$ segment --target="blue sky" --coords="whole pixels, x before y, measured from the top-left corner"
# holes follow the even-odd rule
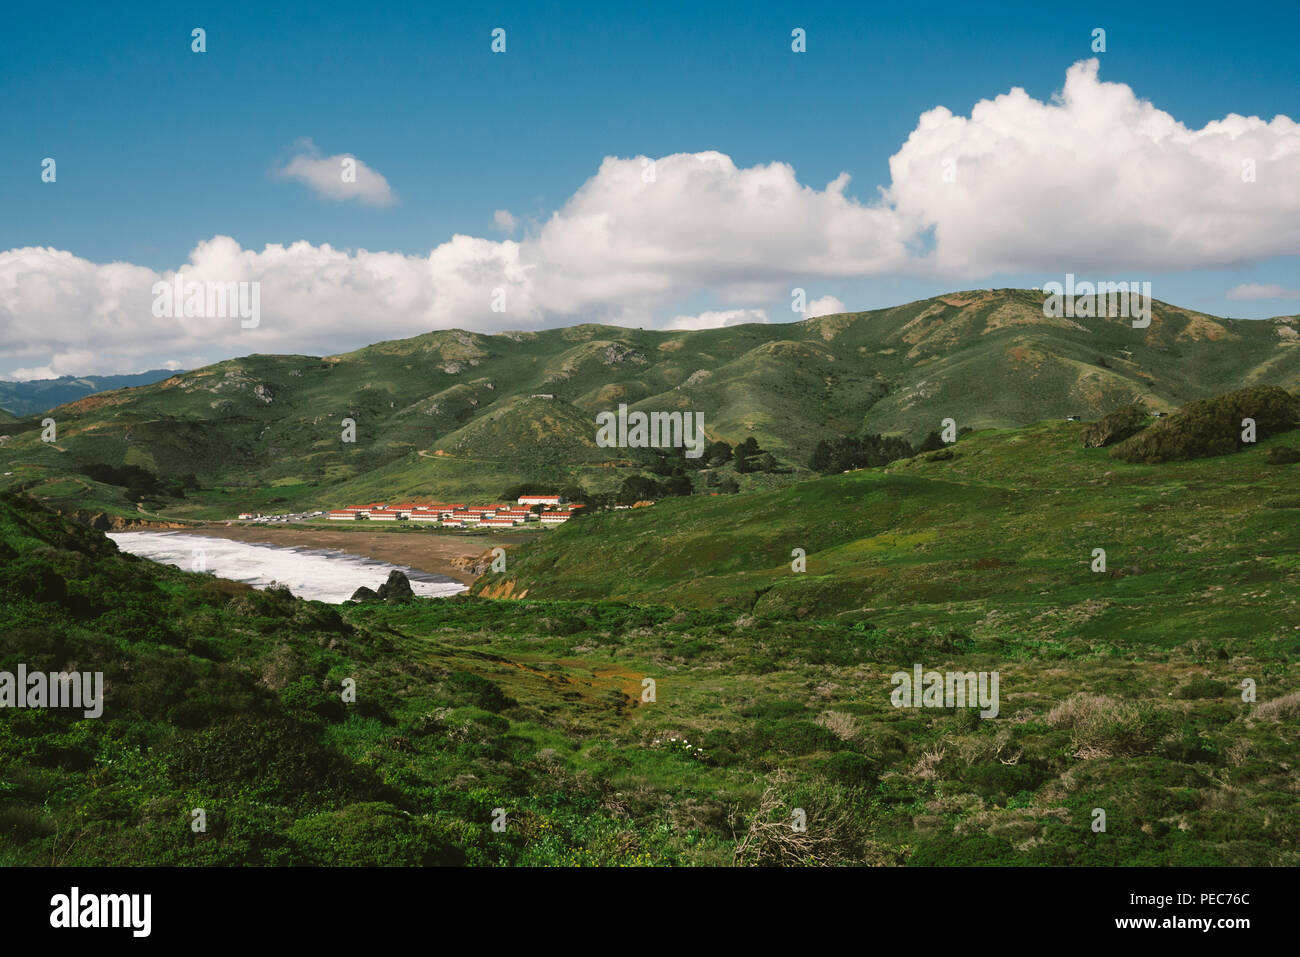
[[[1016,86],[1044,104],[1061,88],[1071,65],[1096,57],[1102,82],[1119,83],[1193,131],[1229,115],[1300,118],[1297,4],[1255,5],[1235,16],[1211,4],[1072,4],[1055,13],[1038,3],[1004,4],[991,13],[961,2],[903,5],[655,2],[619,10],[604,4],[418,4],[130,5],[11,6],[0,41],[0,251],[47,246],[96,265],[124,261],[162,275],[184,265],[200,242],[227,235],[244,251],[294,242],[422,257],[457,234],[498,242],[533,235],[611,158],[721,152],[739,169],[788,163],[799,185],[818,191],[845,172],[851,201],[870,206],[891,183],[890,164],[925,112],[941,105],[958,116]],[[301,314],[264,339],[184,336],[171,354],[156,345],[58,338],[26,300],[0,301],[0,376],[19,370],[124,372],[163,359],[182,364],[252,351],[348,348],[395,331],[385,323],[335,323],[314,332]],[[1218,314],[1258,317],[1296,313],[1297,249],[1285,221],[1266,226],[1279,234],[1232,263],[1220,252],[1148,261],[1134,274],[1125,260],[1078,259],[1110,277],[1152,279],[1158,298]],[[828,296],[850,309],[875,308],[958,288],[1041,284],[1074,267],[1070,254],[1019,269],[991,260],[988,268],[835,268],[809,278],[809,297]],[[736,290],[736,269],[682,267],[647,289],[635,285],[636,321],[654,324],[711,310],[759,310],[774,321],[791,318],[785,293]],[[384,178],[394,198],[387,206],[331,197],[272,172],[303,152],[308,138],[319,156],[353,155]],[[498,318],[497,328],[556,325],[591,319],[634,321],[584,290],[571,310],[531,295],[527,312]],[[1276,297],[1228,299],[1227,292],[1244,284],[1279,287]],[[433,309],[424,322],[492,330],[493,316],[460,323]],[[511,235],[493,225],[496,210],[508,210],[519,224]],[[508,30],[505,55],[488,49],[494,26]],[[207,30],[207,53],[189,50],[193,27]],[[42,158],[57,159],[57,183],[41,182]],[[790,51],[793,27],[807,30],[807,53]],[[1124,196],[1098,197],[1122,221]],[[1091,50],[1095,27],[1106,29],[1106,52]],[[1276,171],[1295,171],[1292,153]],[[102,281],[87,295],[103,300]]]

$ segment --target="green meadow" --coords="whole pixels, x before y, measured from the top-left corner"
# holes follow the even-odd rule
[[[506,572],[484,575],[468,597],[329,605],[139,561],[24,495],[0,497],[0,669],[104,671],[107,689],[103,717],[36,708],[0,710],[0,862],[9,864],[930,865],[1300,865],[1300,548],[1300,467],[1275,450],[1300,445],[1300,431],[1274,431],[1236,453],[1138,465],[1082,443],[1083,424],[1047,423],[974,432],[939,452],[763,491],[664,500],[649,508],[591,514],[508,550]],[[893,675],[914,669],[998,674],[997,715],[969,706],[895,707]],[[200,807],[207,829],[190,827]]]

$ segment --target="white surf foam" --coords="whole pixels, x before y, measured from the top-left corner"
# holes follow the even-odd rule
[[[217,576],[264,588],[274,583],[287,587],[297,597],[335,603],[346,601],[362,585],[376,590],[395,568],[405,573],[415,594],[422,597],[444,597],[466,591],[468,587],[450,578],[335,550],[278,546],[234,541],[176,532],[135,531],[107,533],[122,551],[189,571],[204,570]],[[201,559],[202,569],[195,567]]]

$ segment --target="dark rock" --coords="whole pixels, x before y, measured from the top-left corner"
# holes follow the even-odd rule
[[[363,586],[355,591],[351,597],[350,601],[364,601],[377,599],[379,597],[375,591],[367,587]]]
[[[380,586],[376,594],[378,598],[393,602],[402,602],[410,600],[415,597],[407,576],[399,570],[394,569],[390,573],[386,582]]]

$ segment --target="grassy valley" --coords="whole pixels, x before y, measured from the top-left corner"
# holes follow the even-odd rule
[[[1300,860],[1297,746],[1300,741],[1300,534],[1295,399],[1277,390],[1248,390],[1158,421],[1144,415],[1135,434],[1058,421],[969,433],[954,445],[889,464],[742,494],[665,499],[652,507],[588,515],[507,552],[507,572],[483,575],[470,597],[325,605],[137,560],[24,495],[0,499],[0,669],[103,670],[107,697],[99,720],[68,711],[6,709],[0,717],[0,859],[7,863],[525,864],[1296,865]],[[997,715],[966,706],[895,707],[895,677],[914,668],[1000,675]],[[1242,404],[1281,409],[1253,442],[1219,448],[1217,411],[1236,415]],[[190,829],[194,808],[205,809],[207,831]],[[788,826],[797,809],[808,819],[803,833]]]

